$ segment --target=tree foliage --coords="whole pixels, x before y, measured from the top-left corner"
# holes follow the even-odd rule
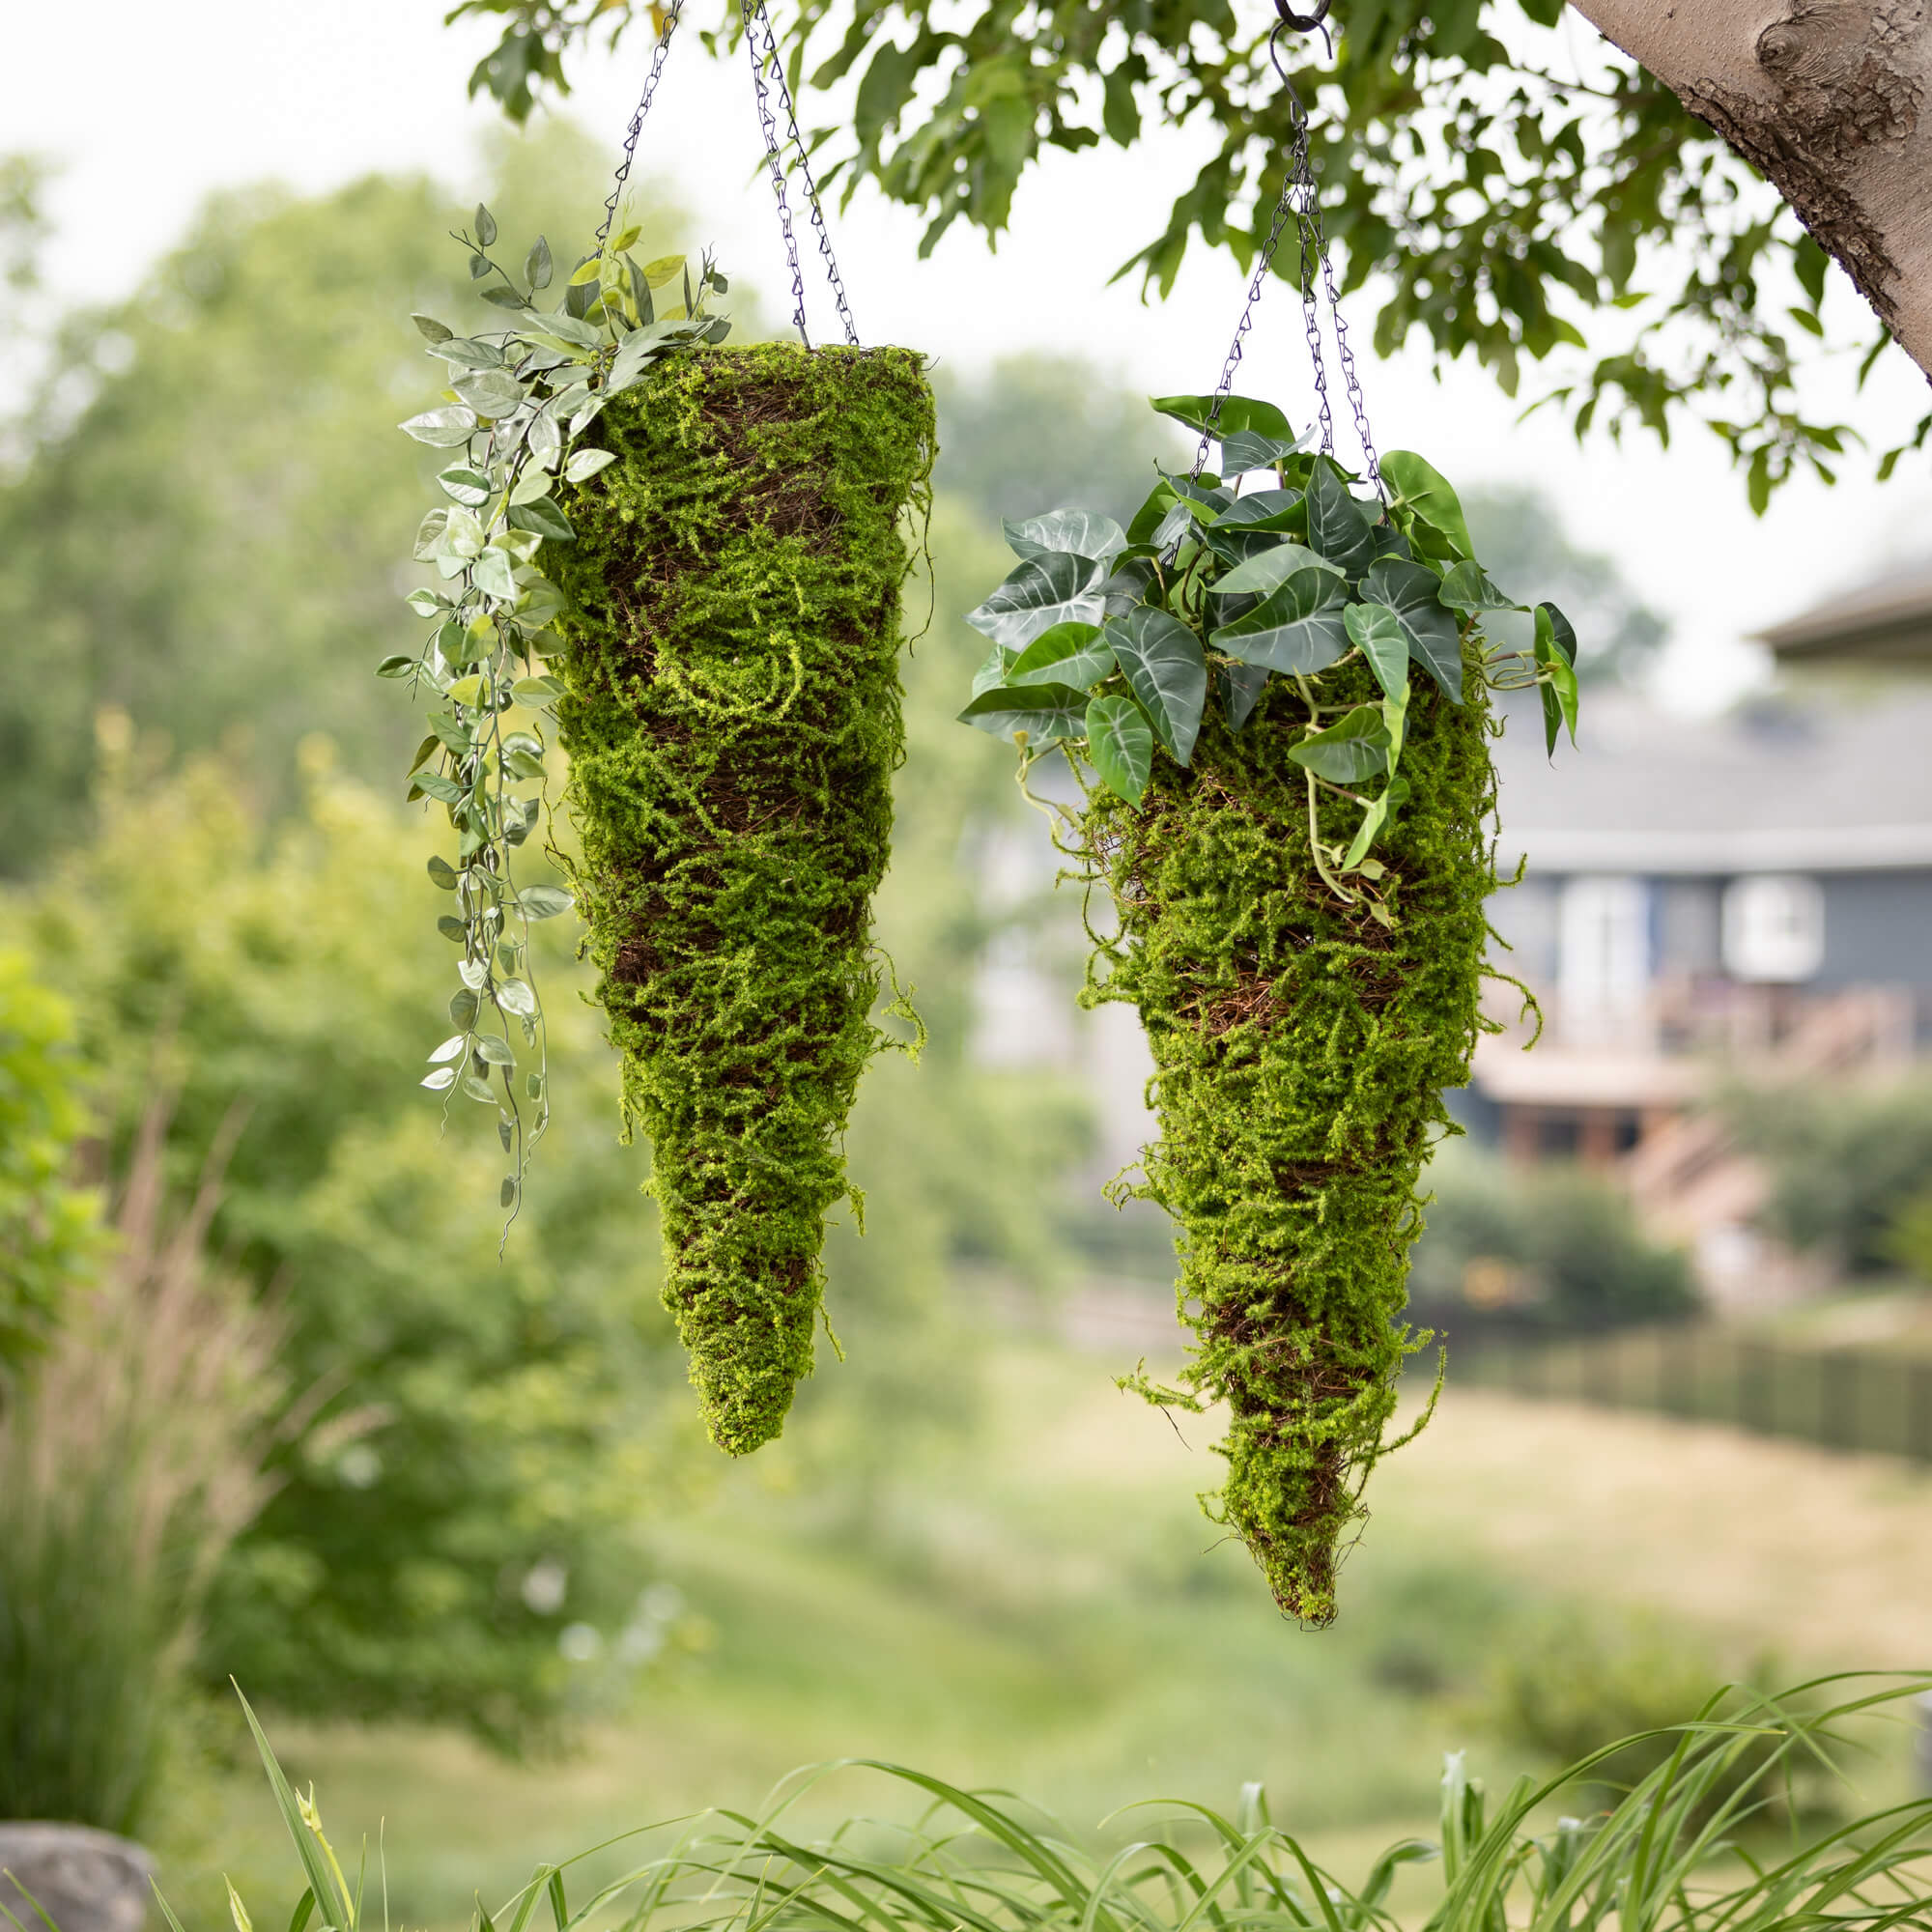
[[[1376,347],[1386,355],[1418,332],[1440,369],[1466,355],[1516,396],[1526,362],[1594,349],[1553,391],[1578,430],[1643,428],[1667,440],[1674,422],[1701,419],[1744,467],[1753,506],[1803,465],[1829,476],[1845,447],[1846,427],[1805,418],[1797,382],[1820,336],[1828,258],[1766,184],[1657,80],[1603,42],[1580,61],[1561,29],[1562,0],[1364,0],[1346,9],[1332,65],[1315,40],[1292,42],[1284,55],[1296,93],[1313,106],[1312,151],[1349,291],[1377,279]],[[995,237],[1008,223],[1020,181],[1049,151],[1133,146],[1162,130],[1190,129],[1208,152],[1179,173],[1165,220],[1121,267],[1165,296],[1196,239],[1249,265],[1264,235],[1293,137],[1292,108],[1267,56],[1271,17],[1218,0],[1149,0],[1122,13],[1071,0],[983,0],[962,11],[923,0],[799,0],[780,26],[795,80],[826,92],[817,140],[850,191],[864,180],[927,216],[924,250],[960,219]],[[593,33],[663,16],[632,0],[463,0],[453,14],[502,16],[502,40],[470,78],[520,120],[545,92],[566,88],[566,59]],[[1299,274],[1292,247],[1276,272]]]

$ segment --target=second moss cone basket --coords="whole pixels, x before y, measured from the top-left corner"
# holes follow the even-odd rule
[[[753,345],[673,357],[600,417],[603,442],[617,457],[571,500],[578,539],[558,574],[571,600],[560,715],[582,849],[577,882],[623,1075],[626,1117],[650,1137],[665,1252],[664,1300],[676,1321],[713,1441],[735,1455],[779,1435],[798,1381],[812,1366],[824,1214],[848,1191],[841,1136],[865,1063],[887,1039],[870,1019],[880,979],[869,938],[870,901],[890,851],[892,774],[901,760],[900,587],[910,565],[900,519],[927,502],[935,420],[921,357],[911,353]]]
[[[1408,1249],[1420,1228],[1415,1184],[1434,1136],[1453,1129],[1440,1094],[1468,1081],[1486,930],[1484,899],[1495,883],[1486,821],[1493,802],[1487,695],[1472,664],[1460,706],[1427,684],[1414,692],[1405,766],[1413,795],[1385,840],[1393,924],[1378,923],[1364,899],[1340,903],[1311,861],[1306,770],[1288,755],[1301,713],[1293,685],[1274,680],[1242,733],[1210,712],[1187,771],[1163,762],[1140,810],[1098,793],[1082,829],[1089,861],[1112,888],[1122,931],[1095,958],[1111,970],[1085,996],[1136,1004],[1153,1055],[1160,1141],[1146,1151],[1147,1193],[1182,1226],[1179,1305],[1195,1340],[1178,1391],[1135,1380],[1155,1401],[1227,1405],[1226,1481],[1208,1512],[1243,1537],[1283,1610],[1316,1626],[1334,1619],[1337,1559],[1396,1407],[1398,1375],[1416,1344],[1403,1321]],[[1342,706],[1376,696],[1367,668],[1352,664],[1326,674],[1323,689]],[[1327,806],[1339,831],[1356,814]]]

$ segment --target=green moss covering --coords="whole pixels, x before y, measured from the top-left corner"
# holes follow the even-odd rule
[[[1307,714],[1291,682],[1273,679],[1247,728],[1233,735],[1213,705],[1188,771],[1161,758],[1140,812],[1104,794],[1090,806],[1082,831],[1092,867],[1112,888],[1122,930],[1097,952],[1086,1000],[1131,1000],[1142,1013],[1156,1067],[1154,1096],[1163,1137],[1148,1153],[1145,1192],[1181,1223],[1179,1308],[1194,1336],[1179,1390],[1138,1383],[1154,1401],[1228,1405],[1227,1480],[1208,1509],[1244,1538],[1284,1610],[1317,1626],[1333,1619],[1337,1556],[1395,1408],[1397,1374],[1417,1344],[1402,1321],[1408,1249],[1419,1228],[1415,1188],[1426,1149],[1449,1122],[1439,1094],[1467,1081],[1493,864],[1485,823],[1493,799],[1486,694],[1471,654],[1465,704],[1454,707],[1429,680],[1415,686],[1403,765],[1412,797],[1381,845],[1393,927],[1340,900],[1317,875],[1310,854],[1306,772],[1286,754]],[[1346,705],[1378,695],[1359,661],[1323,675],[1321,701]],[[1323,838],[1346,840],[1360,811],[1329,796]]]
[[[665,1301],[677,1322],[713,1440],[739,1455],[779,1434],[798,1380],[811,1369],[824,1213],[847,1191],[841,1134],[864,1065],[885,1038],[869,1019],[879,981],[869,943],[869,903],[890,849],[892,773],[902,758],[898,589],[909,566],[900,515],[926,500],[935,422],[921,357],[900,349],[856,352],[764,345],[672,357],[599,419],[603,441],[618,458],[574,497],[569,510],[580,535],[555,571],[571,600],[560,715],[582,849],[577,883],[623,1075],[626,1117],[650,1138],[666,1257]]]

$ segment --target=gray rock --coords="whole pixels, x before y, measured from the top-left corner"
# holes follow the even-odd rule
[[[142,1932],[150,1892],[151,1856],[142,1846],[99,1829],[63,1823],[0,1823],[0,1902],[28,1932],[46,1932],[41,1912],[62,1932]]]

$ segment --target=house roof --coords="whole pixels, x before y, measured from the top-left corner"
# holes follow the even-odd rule
[[[1501,855],[1509,866],[1525,853],[1534,871],[1714,875],[1775,870],[1830,871],[1932,867],[1932,695],[1897,694],[1862,707],[1764,700],[1718,720],[1670,717],[1622,694],[1586,692],[1577,749],[1564,740],[1549,760],[1536,710],[1519,702],[1495,750],[1500,787]]]
[[[1885,576],[1850,592],[1835,596],[1799,616],[1755,634],[1756,640],[1767,644],[1783,662],[1810,662],[1820,660],[1932,663],[1932,564],[1921,564]]]

